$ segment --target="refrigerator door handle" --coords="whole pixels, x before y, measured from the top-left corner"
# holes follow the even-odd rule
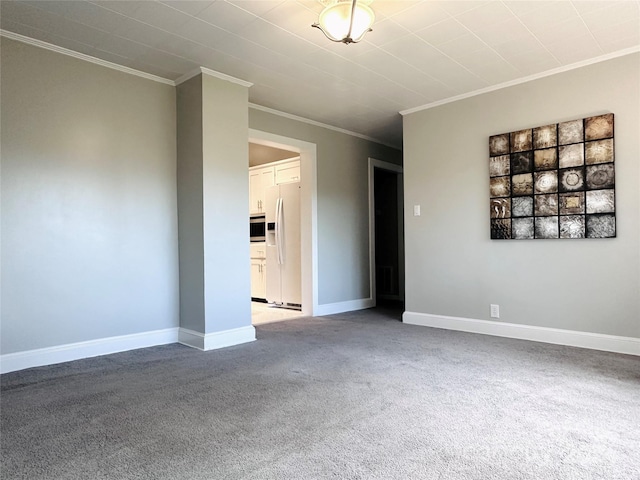
[[[278,219],[279,208],[280,202],[280,198],[276,199],[275,207],[275,211],[274,222],[275,226],[274,231],[275,238],[276,256],[276,263],[279,264],[280,262],[279,257],[278,246],[279,240],[278,223],[277,225]]]
[[[279,266],[281,264],[280,249],[280,240],[281,242],[279,225],[280,217],[281,199],[279,196],[276,200],[275,217],[275,235],[276,257],[276,261]]]
[[[284,262],[284,252],[283,225],[283,200],[280,196],[277,203],[276,218],[276,242],[277,248],[278,264],[282,265]]]

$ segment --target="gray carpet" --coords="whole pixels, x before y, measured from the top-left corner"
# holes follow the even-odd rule
[[[257,327],[258,342],[205,353],[175,344],[5,374],[1,379],[2,479],[535,479],[640,479],[640,358],[608,353],[404,325],[387,312],[372,310],[323,318],[304,318]]]

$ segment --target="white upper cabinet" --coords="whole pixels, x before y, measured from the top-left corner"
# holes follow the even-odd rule
[[[261,215],[266,212],[265,201],[266,189],[271,186],[287,183],[300,182],[300,160],[298,156],[294,158],[272,163],[271,164],[252,167],[249,170],[250,208],[249,215]]]
[[[299,159],[294,161],[277,165],[275,167],[275,182],[277,185],[287,183],[296,182],[300,182],[300,163]]]
[[[263,214],[265,213],[265,193],[267,188],[274,185],[274,166],[269,166],[250,169],[249,174],[250,204],[250,215]]]

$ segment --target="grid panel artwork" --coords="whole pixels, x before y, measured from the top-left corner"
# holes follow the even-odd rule
[[[596,116],[491,136],[489,140],[490,207],[491,239],[527,239],[610,238],[616,236],[615,205],[614,132],[614,115],[610,113]]]

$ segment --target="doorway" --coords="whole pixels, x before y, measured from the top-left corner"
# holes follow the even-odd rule
[[[397,165],[370,158],[369,163],[369,183],[370,251],[371,289],[376,306],[385,306],[395,308],[404,308],[404,229],[403,206],[403,184],[402,167]]]
[[[252,316],[258,319],[256,323],[266,323],[266,321],[275,321],[293,316],[313,316],[318,309],[317,298],[317,237],[316,233],[317,217],[316,148],[315,144],[258,130],[250,129],[248,141],[254,150],[274,149],[270,153],[281,154],[288,152],[300,156],[300,214],[301,283],[302,311],[286,311],[280,310],[265,314],[265,304],[259,305],[252,304]]]
[[[299,154],[294,150],[273,147],[249,142],[249,170],[251,281],[251,317],[253,325],[257,325],[301,317],[301,310],[288,307],[291,303],[286,304],[287,308],[282,308],[288,301],[301,306],[300,231],[300,208],[299,195],[300,167]],[[283,265],[275,257],[280,250],[274,242],[278,242],[278,236],[273,234],[273,229],[268,229],[269,222],[275,222],[276,212],[275,200],[282,201],[281,195],[285,196],[284,200],[286,216],[284,231],[287,239],[283,241],[286,261]]]

